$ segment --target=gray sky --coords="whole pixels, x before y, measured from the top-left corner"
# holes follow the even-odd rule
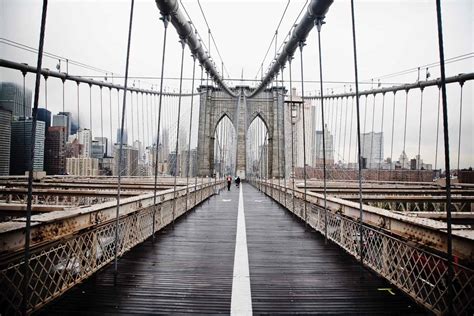
[[[402,1],[380,0],[376,1],[356,1],[356,19],[359,66],[359,79],[369,81],[373,78],[438,61],[435,1]],[[129,1],[53,1],[49,2],[45,44],[45,51],[59,55],[119,74],[124,73],[129,7]],[[201,3],[230,77],[239,78],[243,69],[245,79],[254,80],[287,1],[244,1],[230,0],[210,1],[202,0]],[[350,18],[350,0],[339,0],[334,3],[328,12],[322,35],[323,44],[324,78],[329,81],[350,81],[354,80]],[[130,69],[131,76],[159,76],[163,35],[163,27],[154,1],[137,1],[134,21]],[[41,9],[41,1],[23,0],[0,0],[0,37],[37,47]],[[470,0],[442,1],[446,58],[474,52],[473,31],[474,1]],[[474,166],[473,125],[473,83],[467,83],[464,88],[464,98],[462,127],[461,166]],[[436,122],[437,88],[426,89],[423,117],[422,155],[426,162],[433,162]],[[448,88],[452,161],[457,160],[457,151],[459,120],[459,85],[453,85]],[[410,158],[416,154],[419,113],[419,92],[409,93],[409,104],[407,149]],[[316,34],[313,30],[304,49],[305,81],[318,79]],[[174,29],[170,28],[165,75],[176,78],[179,74],[180,45]],[[305,1],[291,1],[279,31],[278,48],[293,23]],[[0,58],[35,64],[35,55],[0,44]],[[184,5],[207,45],[207,30],[196,1],[185,0]],[[460,62],[447,65],[447,76],[474,71],[473,57]],[[61,83],[50,81],[48,89],[50,108],[59,110],[61,102]],[[404,93],[397,93],[396,126],[402,125],[405,98]],[[385,79],[381,83],[415,82],[417,73]],[[21,74],[0,68],[0,80],[21,81]],[[104,74],[70,66],[70,73],[87,76]],[[75,104],[75,84],[69,84],[67,97],[71,107]],[[395,135],[394,157],[398,157],[401,151],[400,140],[402,131]],[[293,78],[300,78],[298,52],[294,61]],[[43,66],[53,69],[58,61],[46,57]],[[191,58],[186,58],[185,77],[191,77]],[[169,80],[164,83],[169,90],[177,89],[178,81]],[[344,91],[343,84],[325,84],[336,92]],[[81,87],[82,102],[88,101],[88,87]],[[385,127],[385,157],[389,147],[388,138],[389,124]],[[317,84],[305,84],[305,91],[317,92]],[[149,83],[158,84],[157,80],[141,80],[140,85],[148,87]],[[439,70],[434,66],[430,70],[433,79],[439,76]],[[220,67],[220,61],[212,45],[211,54]],[[274,53],[273,46],[263,68],[266,68]],[[29,75],[27,84],[33,88],[33,76]],[[185,82],[185,89],[190,90],[190,82]],[[392,94],[386,100],[391,106]],[[99,95],[94,92],[94,103]],[[376,100],[378,108],[382,98]]]

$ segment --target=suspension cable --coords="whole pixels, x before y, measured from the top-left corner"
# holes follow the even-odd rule
[[[403,152],[406,156],[406,140],[407,122],[408,102],[408,97],[409,91],[407,88],[406,92],[405,103],[405,107],[404,124],[404,128],[403,145]],[[404,166],[401,167],[404,168]]]
[[[374,93],[373,98],[372,115],[371,134],[371,138],[370,157],[370,165],[366,167],[372,169],[373,165],[373,150],[374,132],[375,114],[376,96]]]
[[[394,91],[393,94],[392,116],[392,120],[391,139],[391,143],[390,162],[390,170],[392,170],[394,165],[393,160],[393,153],[394,135],[395,118],[396,100],[396,91]]]
[[[383,93],[382,96],[382,105],[381,124],[380,128],[381,138],[383,134],[384,123],[385,99],[385,93]],[[382,167],[383,158],[382,155],[383,155],[382,151],[384,140],[383,142],[383,138],[379,147],[379,168],[378,166],[379,172],[377,181],[378,180],[379,180],[380,175],[380,171]]]
[[[160,89],[158,109],[157,117],[158,115],[157,124],[156,141],[157,145],[156,150],[154,182],[154,193],[153,206],[154,204],[153,213],[152,236],[152,241],[155,242],[155,223],[157,207],[156,201],[157,195],[158,168],[158,153],[160,134],[161,113],[162,105],[163,80],[164,74],[164,70],[166,50],[167,31],[170,18],[168,15],[163,15],[161,18],[164,24],[164,34],[162,55],[161,72]]]
[[[351,110],[350,121],[349,140],[349,145],[348,160],[349,164],[351,160],[351,156],[352,150],[351,152],[352,147],[352,143],[353,127],[353,120],[354,114],[353,116],[354,108],[354,96],[352,96],[351,99]]]
[[[436,135],[435,154],[435,168],[433,169],[437,170],[438,151],[439,137],[439,123],[441,104],[441,87],[442,86],[438,85],[438,93],[437,112],[437,122]]]
[[[301,75],[301,98],[303,102],[302,105],[302,116],[303,122],[302,126],[303,132],[303,161],[304,193],[304,218],[307,226],[307,185],[306,156],[306,137],[305,114],[304,91],[304,78],[303,55],[303,48],[305,44],[302,40],[299,44],[300,52],[300,61],[301,67],[300,71]]]
[[[114,271],[116,275],[118,272],[118,242],[119,234],[118,236],[119,224],[120,198],[121,190],[121,167],[123,155],[122,151],[123,149],[123,143],[124,125],[126,106],[126,96],[128,80],[129,62],[131,41],[132,29],[133,22],[134,0],[131,0],[130,16],[129,21],[128,37],[125,69],[124,90],[123,98],[122,115],[120,136],[119,149],[119,153],[117,168],[117,175],[118,179],[117,184],[117,202],[115,224],[115,232],[114,267]]]
[[[29,303],[30,294],[29,296],[30,270],[29,264],[30,256],[30,245],[32,201],[33,187],[33,171],[35,152],[36,129],[38,105],[40,88],[41,72],[45,31],[48,0],[43,0],[42,13],[37,64],[37,70],[35,80],[35,84],[34,101],[32,117],[31,137],[30,148],[30,159],[28,165],[28,189],[26,214],[25,235],[25,243],[24,262],[23,266],[24,274],[22,281],[22,287],[23,293],[21,305],[22,307],[22,314],[27,315]],[[26,72],[24,73],[23,78],[25,83]],[[25,103],[22,110],[25,110]],[[24,100],[26,98],[24,92]]]
[[[105,153],[106,153],[106,147],[104,147],[104,139],[103,122],[103,94],[102,87],[100,87],[100,112],[101,130],[101,145]],[[104,152],[102,155],[102,159],[104,156]]]
[[[78,136],[80,128],[80,90],[79,88],[80,84],[81,83],[77,82],[77,124],[76,139],[78,139]]]
[[[291,175],[292,181],[292,211],[295,212],[295,164],[294,159],[295,161],[294,148],[294,129],[295,125],[293,115],[293,110],[294,106],[293,101],[292,75],[292,71],[291,62],[293,58],[293,56],[288,56],[289,72],[290,95],[290,107],[291,129],[291,140],[292,138],[291,145],[291,155],[292,155],[291,159],[292,177]]]
[[[419,126],[418,145],[418,156],[416,157],[417,165],[417,170],[420,170],[421,168],[421,145],[422,129],[423,109],[423,96],[424,88],[420,88],[421,93],[420,98],[420,111]]]
[[[322,133],[323,161],[323,182],[324,212],[324,228],[325,244],[327,244],[328,240],[327,210],[327,183],[326,150],[326,140],[325,142],[326,134],[325,122],[324,111],[323,72],[322,64],[321,31],[322,25],[326,22],[324,22],[322,17],[315,19],[315,24],[317,28],[318,39],[319,61],[319,66],[320,88],[321,111]]]
[[[47,83],[48,77],[47,75],[44,75],[45,89],[45,108],[47,111],[48,107],[48,87]],[[45,127],[48,128],[48,126]]]
[[[458,175],[459,177],[460,165],[460,160],[461,140],[461,135],[462,121],[462,117],[463,97],[463,89],[464,83],[462,80],[460,83],[460,101],[459,120],[459,126],[458,145],[458,150],[457,155],[458,153],[457,161],[457,165]]]
[[[449,140],[448,115],[447,102],[446,83],[444,57],[444,48],[442,28],[441,3],[440,0],[436,0],[437,18],[438,31],[439,53],[440,60],[441,80],[442,99],[443,111],[444,142],[445,152],[446,185],[446,195],[447,201],[446,205],[447,219],[447,249],[448,271],[447,275],[448,291],[448,315],[452,315],[454,311],[453,301],[454,297],[453,280],[454,277],[452,247],[452,236],[451,213],[451,180],[450,163]]]
[[[175,155],[176,159],[174,165],[175,165],[174,170],[174,185],[173,196],[174,198],[172,218],[172,224],[174,225],[176,210],[176,202],[177,180],[177,176],[179,172],[178,159],[179,134],[180,130],[181,112],[181,103],[182,99],[181,95],[182,91],[182,80],[180,80],[179,87],[178,108],[177,121],[176,136]],[[185,40],[180,41],[182,47],[181,52],[181,57],[180,76],[182,79],[183,75],[184,62]]]
[[[355,79],[356,103],[357,127],[357,143],[359,144],[358,149],[358,173],[359,195],[360,219],[359,226],[359,232],[360,236],[359,241],[360,262],[363,266],[363,210],[362,187],[362,160],[360,142],[361,144],[360,133],[360,111],[359,102],[358,95],[359,97],[358,76],[357,49],[356,46],[355,20],[354,4],[354,0],[351,0],[351,6],[352,28],[353,45],[354,65]]]
[[[346,162],[345,158],[346,144],[347,126],[347,121],[348,107],[348,103],[349,97],[346,97],[345,110],[344,128],[343,145],[343,162]],[[348,159],[347,162],[349,162]]]

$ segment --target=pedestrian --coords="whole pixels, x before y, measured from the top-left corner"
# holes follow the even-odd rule
[[[235,182],[236,182],[236,186],[239,187],[240,185],[240,183],[241,181],[239,176],[237,176]]]
[[[232,178],[229,174],[227,177],[227,186],[229,192],[230,190],[232,180]]]

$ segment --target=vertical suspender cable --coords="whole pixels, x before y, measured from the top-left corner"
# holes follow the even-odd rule
[[[365,141],[366,127],[367,109],[368,103],[368,96],[370,95],[365,95],[364,115],[363,135],[362,140],[361,152],[364,151],[365,151]],[[366,155],[366,153],[365,152],[362,154]],[[375,95],[374,98],[375,100]],[[365,158],[367,158],[366,156]]]
[[[373,146],[374,134],[375,112],[376,98],[376,94],[373,94],[373,99],[372,116],[371,135],[370,156],[369,154],[369,157],[370,165],[366,167],[372,169],[373,167]]]
[[[403,144],[403,152],[406,156],[406,139],[407,123],[408,101],[408,97],[409,91],[410,90],[406,89],[405,107],[404,125],[404,129]],[[404,168],[404,164],[407,163],[404,161],[402,166],[402,170]]]
[[[120,91],[117,87],[117,112],[118,110],[117,119],[117,132],[121,132],[119,131],[120,125],[120,121],[121,123],[120,116],[121,115],[120,108]],[[116,142],[117,144],[122,140],[119,140],[120,134],[117,133],[116,136]]]
[[[110,117],[109,121],[110,133],[110,138],[108,142],[108,146],[110,149],[110,156],[114,155],[113,154],[113,150],[112,145],[113,142],[112,139],[113,135],[112,120],[112,89],[113,88],[109,87],[109,105]]]
[[[173,205],[172,222],[174,226],[176,210],[176,203],[177,181],[177,176],[179,172],[178,158],[179,144],[179,134],[180,130],[181,112],[182,90],[183,74],[184,62],[185,40],[181,38],[180,42],[182,47],[181,54],[180,78],[179,87],[178,105],[177,122],[176,134],[175,153],[175,157],[176,157],[174,165],[174,173]]]
[[[327,245],[327,192],[326,155],[326,133],[324,111],[323,74],[322,63],[321,33],[322,26],[325,22],[323,20],[324,17],[320,17],[315,20],[315,24],[317,28],[318,34],[319,65],[320,84],[320,88],[321,94],[320,93],[321,106],[321,112],[322,130],[323,164],[323,184],[324,206],[324,230],[325,242]]]
[[[349,146],[348,161],[350,164],[351,158],[352,141],[353,127],[353,119],[354,101],[354,96],[352,96],[351,99],[351,113],[350,118],[351,118],[350,122],[349,137]]]
[[[127,48],[125,69],[124,88],[121,126],[119,144],[119,148],[117,168],[117,174],[118,178],[117,187],[117,202],[115,224],[115,239],[114,262],[114,271],[116,275],[118,271],[118,242],[119,218],[120,204],[121,182],[121,167],[123,155],[123,143],[124,125],[126,106],[126,94],[128,86],[128,79],[129,61],[131,41],[133,18],[134,4],[134,0],[131,0],[131,4],[129,24]]]
[[[285,131],[285,114],[286,110],[284,106],[285,97],[284,76],[284,64],[281,69],[281,80],[282,94],[282,98],[283,120],[282,118],[283,124],[283,128]],[[287,175],[287,167],[286,162],[287,164],[286,155],[286,150],[283,156],[284,178],[284,184],[285,192],[284,196],[285,196],[284,202],[284,206],[287,207],[287,183],[286,179]],[[285,133],[283,133],[284,141],[286,144]]]
[[[104,138],[103,127],[103,97],[102,86],[100,86],[100,111],[101,129],[101,145],[103,148],[105,155],[106,153],[106,149],[104,146],[104,141],[103,136]]]
[[[200,173],[199,168],[199,158],[200,160],[199,150],[198,150],[200,146],[197,146],[196,151],[196,164],[195,169],[196,167],[195,174],[195,190],[199,189],[198,188],[197,182],[198,174]],[[202,86],[203,80],[203,69],[202,64],[201,67],[200,86]],[[195,200],[194,205],[197,205],[197,191],[195,194]],[[201,101],[201,95],[199,92],[199,101]],[[197,132],[199,135],[199,126]],[[201,103],[199,106],[201,107]],[[199,107],[199,111],[200,113],[200,109]]]
[[[437,122],[436,135],[435,154],[435,162],[434,169],[437,170],[438,151],[439,130],[439,120],[440,116],[441,100],[441,87],[442,86],[438,85],[438,98],[437,109]]]
[[[77,124],[76,139],[78,139],[78,133],[80,129],[80,93],[79,89],[80,83],[79,81],[75,82],[77,83]]]
[[[393,159],[393,151],[394,135],[395,117],[396,99],[396,91],[394,91],[393,94],[393,103],[392,108],[393,106],[392,113],[392,123],[391,138],[391,142],[390,161],[390,170],[392,170],[394,166]]]
[[[307,223],[307,204],[306,200],[307,196],[307,182],[306,177],[307,179],[306,166],[306,139],[305,112],[304,89],[304,79],[303,56],[303,48],[305,44],[302,40],[299,44],[300,52],[301,75],[301,88],[302,110],[302,114],[303,122],[302,126],[303,132],[303,167],[304,189],[304,218],[306,225]]]
[[[361,149],[360,142],[361,144],[360,133],[360,115],[359,98],[358,75],[357,52],[356,42],[355,23],[354,0],[351,0],[351,10],[352,24],[353,46],[354,62],[355,80],[356,104],[357,126],[357,132],[358,154],[358,173],[359,195],[360,220],[359,233],[359,243],[360,261],[363,265],[363,215],[362,186],[362,169],[361,171],[362,164]]]
[[[460,160],[461,140],[461,135],[462,121],[462,117],[463,97],[463,87],[464,83],[462,80],[460,83],[460,103],[459,122],[459,126],[458,145],[458,150],[457,155],[458,153],[457,161],[457,165],[458,175],[459,177],[460,164]]]
[[[295,207],[295,164],[294,159],[295,161],[294,148],[294,130],[295,122],[293,116],[293,110],[294,106],[293,101],[292,76],[292,72],[291,61],[293,57],[294,56],[289,56],[288,59],[289,69],[289,73],[290,95],[290,107],[291,129],[291,137],[292,141],[291,150],[291,155],[292,179],[292,212],[294,213],[296,212]]]
[[[381,124],[380,129],[381,137],[383,137],[384,118],[385,99],[385,92],[383,92],[382,95],[382,105]],[[378,156],[380,160],[379,159],[379,163],[378,170],[379,168],[377,180],[379,180],[380,176],[380,171],[382,167],[383,158],[382,155],[382,150],[384,142],[383,139],[380,144],[379,150],[379,154]]]
[[[91,136],[92,136],[92,84],[89,84],[89,125],[90,123],[89,127]]]
[[[344,127],[343,145],[343,153],[342,158],[344,164],[346,162],[345,157],[345,150],[347,129],[347,116],[348,108],[347,110],[349,97],[346,97],[345,110]]]
[[[421,155],[420,157],[421,151],[421,142],[422,130],[423,106],[423,96],[424,88],[422,87],[419,89],[421,90],[420,109],[419,129],[418,142],[418,156],[416,157],[417,165],[416,167],[418,171],[419,170],[421,169]]]
[[[39,42],[37,65],[36,71],[35,82],[34,102],[33,107],[32,116],[31,139],[28,166],[28,189],[27,202],[26,217],[24,255],[22,289],[23,295],[21,305],[22,314],[24,315],[28,314],[30,294],[29,292],[30,274],[30,269],[29,265],[30,255],[30,239],[32,202],[33,180],[33,168],[35,153],[36,127],[40,85],[44,41],[46,21],[48,0],[43,0],[42,13]],[[25,110],[25,102],[22,110]]]
[[[65,111],[65,80],[64,78],[60,79],[62,80],[62,110],[64,114]],[[68,120],[72,119],[69,116]]]
[[[45,109],[48,109],[48,87],[47,83],[48,77],[47,75],[44,75],[45,87]],[[46,127],[47,129],[47,126]]]
[[[443,112],[444,143],[445,155],[446,183],[446,195],[447,201],[446,205],[447,217],[447,249],[448,271],[447,277],[448,291],[448,315],[454,315],[453,303],[454,295],[453,282],[454,275],[452,258],[453,260],[452,251],[452,234],[451,211],[451,180],[450,163],[449,140],[448,118],[447,99],[445,76],[444,48],[442,27],[441,6],[441,0],[436,0],[438,33],[439,51],[440,59],[441,81],[442,100]]]
[[[281,171],[280,148],[280,144],[281,140],[280,138],[280,134],[282,130],[280,126],[280,113],[279,108],[280,110],[280,105],[279,99],[280,101],[278,86],[278,72],[277,74],[275,83],[276,85],[276,93],[277,99],[276,97],[277,117],[277,151],[278,183],[278,202],[281,203]],[[282,92],[284,88],[282,86]],[[283,92],[282,95],[283,97]]]
[[[164,70],[166,49],[167,31],[170,17],[167,15],[163,15],[162,20],[164,24],[164,34],[162,54],[160,85],[159,98],[158,111],[157,115],[158,117],[157,121],[156,140],[155,164],[154,181],[154,187],[153,210],[152,235],[152,241],[155,242],[155,226],[157,206],[156,200],[157,198],[157,192],[158,170],[158,166],[159,160],[158,154],[160,131],[161,116],[162,100],[163,92]]]

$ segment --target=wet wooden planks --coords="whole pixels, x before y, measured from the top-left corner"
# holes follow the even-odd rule
[[[132,314],[199,313],[203,314],[216,313],[228,314],[230,310],[238,201],[238,191],[234,188],[230,192],[222,191],[220,195],[215,196],[175,223],[174,230],[171,226],[158,233],[155,244],[149,240],[131,250],[119,260],[119,273],[114,281],[113,266],[109,266],[70,291],[40,312],[46,315],[75,315]]]
[[[304,313],[315,314],[327,313],[348,314],[424,314],[425,312],[403,294],[396,290],[384,280],[361,267],[356,260],[344,252],[336,245],[330,243],[326,246],[321,235],[310,228],[305,228],[304,223],[273,201],[249,185],[244,185],[244,202],[246,220],[253,310],[255,314],[295,313],[300,314]],[[387,289],[392,289],[393,295]]]

